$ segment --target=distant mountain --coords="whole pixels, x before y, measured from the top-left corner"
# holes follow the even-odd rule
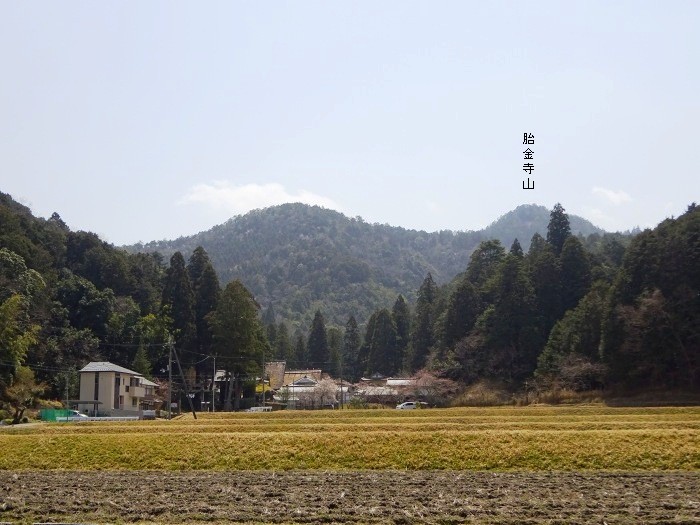
[[[200,244],[208,253],[223,284],[238,278],[249,288],[263,308],[273,305],[277,316],[305,329],[309,326],[315,310],[320,309],[331,324],[344,324],[351,313],[362,323],[378,306],[390,306],[400,293],[412,300],[425,275],[430,271],[438,283],[446,283],[466,268],[471,253],[483,239],[498,238],[508,248],[515,237],[526,249],[535,231],[545,236],[550,212],[543,206],[525,205],[503,216],[483,231],[443,231],[431,233],[365,222],[360,218],[349,218],[335,211],[301,204],[285,204],[237,216],[207,231],[170,241],[157,241],[125,247],[130,251],[158,252],[168,258],[177,250],[187,257]],[[583,219],[571,216],[572,232],[586,235],[602,231]]]
[[[508,248],[517,237],[524,250],[528,250],[532,236],[537,232],[545,238],[549,221],[550,210],[543,206],[531,204],[519,206],[515,209],[503,215],[481,231],[486,237],[498,239]],[[570,226],[573,234],[586,236],[596,233],[601,234],[606,233],[602,229],[595,226],[587,220],[575,215],[569,215]]]

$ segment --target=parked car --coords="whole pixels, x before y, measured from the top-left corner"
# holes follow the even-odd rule
[[[68,418],[69,417],[76,418],[74,417],[83,418],[87,418],[88,416],[76,410],[69,410]]]
[[[247,412],[271,412],[273,407],[269,406],[261,406],[263,407],[257,406],[259,407],[252,407],[244,411]]]
[[[400,404],[396,406],[396,409],[401,410],[414,409],[419,408],[420,404],[418,402],[410,401],[409,402],[405,402]]]

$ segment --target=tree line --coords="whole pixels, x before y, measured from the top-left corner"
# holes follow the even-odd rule
[[[263,360],[284,359],[293,368],[318,368],[353,381],[364,375],[411,375],[422,369],[469,384],[482,379],[496,380],[516,390],[527,381],[578,389],[618,386],[623,388],[698,389],[700,307],[700,213],[693,203],[681,217],[669,220],[632,238],[615,234],[572,236],[567,214],[559,204],[551,212],[546,238],[535,233],[525,254],[517,239],[508,250],[497,240],[483,241],[471,255],[463,273],[440,287],[428,272],[411,305],[403,295],[361,320],[348,310],[345,324],[328,325],[321,309],[315,309],[310,327],[303,327],[276,313],[272,302],[262,307],[243,283],[236,279],[222,287],[206,251],[198,246],[187,261],[180,252],[174,252],[167,265],[159,254],[128,253],[106,243],[90,232],[72,232],[56,213],[47,220],[33,217],[28,209],[0,193],[0,395],[15,408],[26,405],[38,395],[56,399],[77,396],[77,370],[89,361],[108,360],[155,378],[167,375],[168,345],[172,340],[191,381],[190,388],[211,379],[214,362],[230,379],[219,403],[232,409],[250,379],[260,375]]]

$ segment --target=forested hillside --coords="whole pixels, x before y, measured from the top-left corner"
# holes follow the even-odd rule
[[[131,251],[158,252],[168,257],[178,250],[187,256],[199,245],[206,249],[222,282],[240,279],[264,308],[272,306],[279,317],[301,328],[308,326],[316,309],[321,309],[330,323],[341,326],[351,312],[363,323],[377,306],[391,304],[399,292],[412,302],[423,278],[430,272],[437,283],[445,283],[464,270],[471,254],[481,241],[493,238],[510,244],[515,237],[528,243],[533,234],[546,232],[550,212],[542,206],[524,205],[502,217],[483,231],[452,232],[447,230],[431,233],[365,222],[360,218],[349,218],[335,211],[299,204],[286,204],[248,213],[194,236],[127,247]],[[604,232],[583,219],[573,218],[572,233],[586,235]]]
[[[179,382],[179,393],[193,392],[197,402],[214,364],[228,372],[229,383],[218,402],[223,408],[234,408],[243,395],[249,395],[265,359],[286,359],[291,367],[316,367],[353,381],[365,374],[397,375],[429,372],[464,385],[490,380],[515,393],[526,384],[538,389],[698,389],[700,360],[700,210],[693,203],[681,217],[667,220],[633,238],[618,234],[574,236],[565,209],[557,204],[549,214],[545,235],[533,234],[527,254],[517,240],[507,248],[497,239],[482,240],[467,258],[466,243],[481,234],[428,234],[368,224],[308,207],[277,207],[271,213],[302,212],[304,228],[278,221],[266,223],[273,240],[247,229],[248,243],[237,251],[254,254],[256,241],[270,252],[280,250],[290,262],[285,268],[298,284],[313,288],[316,279],[344,283],[345,302],[333,305],[339,323],[313,301],[304,304],[307,322],[289,318],[273,304],[265,305],[239,278],[222,287],[207,250],[197,246],[187,258],[177,250],[166,263],[159,253],[129,253],[103,242],[93,233],[71,231],[55,213],[49,220],[35,218],[28,209],[0,193],[0,401],[17,415],[39,397],[63,398],[77,395],[77,370],[89,361],[108,360],[155,378],[165,375],[169,346],[176,350],[187,380]],[[456,277],[441,285],[428,270],[413,289],[404,281],[410,300],[390,285],[402,274],[407,282],[419,272],[436,267],[444,250],[443,260],[453,261]],[[383,290],[364,319],[354,305],[362,283],[382,284]],[[269,276],[261,270],[253,276],[276,290],[286,285],[285,273]],[[407,267],[374,267],[369,262],[394,260],[396,250]],[[257,212],[228,224],[240,228],[266,214]],[[299,253],[287,251],[294,238],[302,241]],[[423,244],[424,252],[410,250],[411,243]],[[381,254],[360,258],[370,247]],[[345,256],[345,267],[335,263]]]
[[[394,314],[392,323],[385,320],[389,312],[377,309],[368,323],[363,345],[349,359],[357,373],[412,373],[426,366],[435,373],[469,384],[486,380],[514,391],[526,383],[538,390],[565,389],[577,391],[596,389],[699,389],[700,382],[700,209],[693,204],[681,218],[664,220],[656,229],[643,231],[625,248],[628,238],[618,235],[592,235],[583,242],[571,234],[568,216],[559,204],[552,210],[545,238],[535,233],[527,255],[516,240],[507,250],[499,241],[484,241],[472,255],[467,270],[447,286],[438,287],[429,274],[419,289],[415,310],[411,318],[408,345],[397,329],[406,322]]]

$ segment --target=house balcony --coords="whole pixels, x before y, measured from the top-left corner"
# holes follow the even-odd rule
[[[136,397],[137,398],[144,398],[145,396],[145,387],[139,386],[131,386],[129,389],[129,393],[132,398]]]

